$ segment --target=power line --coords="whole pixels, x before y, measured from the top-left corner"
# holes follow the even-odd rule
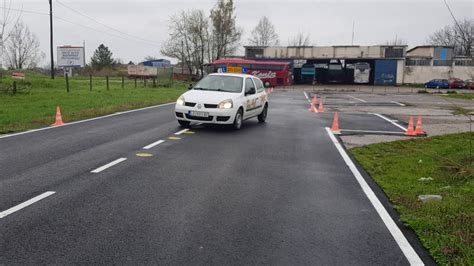
[[[78,23],[57,16],[53,16],[54,18],[74,25],[90,30],[100,33],[108,35],[113,37],[122,39],[124,40],[136,42],[149,45],[151,46],[160,47],[159,45],[151,43],[124,37],[119,35],[114,34],[104,31],[99,30],[95,28]],[[0,9],[13,11],[27,13],[40,15],[49,16],[49,14],[47,13],[40,12],[36,11],[19,9],[12,8],[8,8],[0,5]]]
[[[90,20],[107,28],[114,31],[124,35],[126,35],[133,38],[138,39],[145,42],[149,42],[155,44],[156,44],[156,42],[151,40],[144,39],[140,37],[132,35],[126,32],[119,30],[101,22],[96,19],[92,17],[65,4],[58,0],[56,0],[57,3],[65,8],[66,8]]]
[[[461,27],[448,4],[446,0],[443,0],[445,5],[450,13],[453,19],[461,34],[461,38],[465,40],[466,42],[468,41],[465,35],[465,33],[463,29]]]

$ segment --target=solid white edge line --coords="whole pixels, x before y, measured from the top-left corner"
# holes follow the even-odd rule
[[[10,134],[2,136],[0,136],[0,139],[5,138],[17,136],[29,133],[32,133],[45,130],[63,127],[65,126],[77,124],[96,120],[115,116],[134,112],[141,111],[149,109],[161,107],[173,104],[176,104],[173,102],[169,103],[151,106],[132,110],[114,113],[112,114],[96,117],[78,121],[67,123],[66,123],[62,126],[56,127],[52,126],[36,129],[29,130],[22,132]]]
[[[411,265],[425,265],[421,259],[405,237],[375,194],[365,180],[342,146],[334,135],[328,127],[325,127],[326,130],[331,140],[339,152],[343,159],[346,164],[349,168],[356,179],[369,200],[372,204],[380,217],[389,231]]]
[[[408,131],[406,130],[408,129],[402,126],[397,123],[396,123],[392,120],[380,114],[376,113],[370,113],[381,118],[387,121],[396,126],[404,131]]]
[[[29,206],[39,201],[56,193],[55,191],[48,191],[46,192],[41,194],[35,197],[17,205],[11,208],[4,211],[0,212],[0,219],[5,217],[11,214]]]
[[[189,131],[189,129],[184,129],[180,131],[179,131],[173,134],[176,135],[180,135],[185,132]]]
[[[309,103],[310,102],[311,102],[307,93],[305,92],[304,93],[305,97]]]
[[[395,101],[391,101],[391,103],[398,104],[396,105],[403,106],[407,106],[405,104]]]
[[[165,142],[165,140],[159,140],[157,141],[152,143],[142,148],[143,149],[147,150],[152,148],[160,144]]]
[[[91,173],[99,173],[113,166],[126,160],[128,159],[126,158],[120,158],[118,159],[113,161],[96,169],[91,171]]]
[[[363,99],[359,98],[349,95],[348,96],[350,97],[361,102],[366,103],[367,103],[367,101]]]

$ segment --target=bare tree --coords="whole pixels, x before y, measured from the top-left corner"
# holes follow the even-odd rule
[[[32,68],[36,66],[42,56],[39,49],[40,45],[38,38],[35,36],[23,22],[19,21],[13,28],[10,33],[9,38],[5,45],[6,55],[8,62],[9,68],[16,69]]]
[[[3,13],[1,18],[0,16],[0,58],[1,60],[5,49],[5,44],[8,40],[10,36],[10,32],[13,27],[17,24],[20,18],[21,13],[17,17],[13,17],[10,12],[11,10],[12,1],[10,0],[4,0],[3,3]]]
[[[471,56],[471,50],[473,45],[474,29],[474,25],[473,20],[468,19],[464,19],[458,23],[454,23],[453,25],[448,25],[430,35],[426,42],[431,45],[450,46],[454,47],[455,55]]]
[[[210,56],[209,60],[213,61],[219,58],[231,55],[236,51],[243,31],[236,26],[236,18],[234,14],[235,8],[233,4],[233,0],[218,0],[217,4],[211,11],[210,17],[212,28],[212,35],[211,37],[212,43],[209,48],[210,52]]]
[[[291,46],[299,46],[297,47],[305,46],[309,46],[310,44],[311,43],[309,34],[306,34],[306,36],[303,32],[299,32],[297,35],[288,41],[290,47]]]
[[[161,54],[174,58],[180,59],[182,62],[188,69],[190,73],[198,73],[202,76],[204,65],[207,61],[206,59],[210,51],[210,47],[209,43],[211,39],[209,31],[209,19],[202,10],[183,11],[178,15],[173,16],[171,19],[170,32],[171,30],[170,39],[166,41],[161,50]]]
[[[255,46],[265,46],[278,45],[279,41],[279,37],[277,33],[276,33],[273,25],[269,19],[265,16],[263,16],[259,21],[255,28],[252,31],[251,39],[250,37],[248,40],[249,44]]]
[[[408,43],[405,39],[401,38],[400,39],[397,35],[394,39],[386,41],[385,44],[385,45],[390,46],[404,46],[408,45]]]

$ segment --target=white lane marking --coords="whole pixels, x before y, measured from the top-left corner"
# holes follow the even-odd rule
[[[350,97],[361,102],[366,103],[367,101],[363,99],[359,98],[349,95],[348,96]]]
[[[142,148],[143,149],[147,150],[152,148],[160,144],[165,142],[165,140],[159,140],[157,141],[152,143]]]
[[[173,134],[176,135],[180,135],[184,133],[185,132],[189,131],[189,129],[184,129],[180,131],[179,131]]]
[[[404,135],[404,132],[387,131],[382,131],[366,130],[357,130],[345,129],[341,129],[342,132],[351,132],[372,133],[376,133],[385,134],[383,133],[392,134],[397,134]]]
[[[396,126],[404,131],[408,131],[406,130],[408,129],[402,126],[390,119],[380,114],[376,113],[370,113],[381,118],[387,121]]]
[[[349,168],[361,187],[363,191],[366,195],[372,204],[384,223],[387,228],[395,240],[407,259],[411,265],[424,265],[421,259],[410,244],[382,204],[360,173],[348,155],[334,135],[328,127],[325,127],[326,130],[330,138],[336,147],[346,164]]]
[[[83,120],[67,123],[66,123],[62,126],[61,127],[92,121],[96,120],[115,116],[145,110],[155,108],[166,106],[173,104],[176,104],[174,102],[152,106],[136,109],[127,111],[119,112],[112,114],[101,116]],[[37,129],[34,129],[23,132],[16,133],[0,136],[0,139],[5,138],[17,136],[29,133],[32,133],[45,130],[57,128],[61,128],[59,127],[54,127],[50,126],[48,127],[41,128]]]
[[[400,106],[407,106],[405,104],[395,101],[389,101],[392,103],[396,104]]]
[[[308,102],[311,102],[307,93],[305,92],[304,91],[304,95]]]
[[[126,158],[120,158],[118,159],[113,161],[96,169],[91,171],[91,173],[99,173],[105,170],[106,169],[111,167],[128,159]]]
[[[39,201],[56,193],[55,191],[48,191],[35,197],[26,201],[11,208],[4,211],[0,212],[0,219],[5,217],[13,213],[29,206]]]

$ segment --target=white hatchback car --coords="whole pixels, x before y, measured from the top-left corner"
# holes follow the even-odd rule
[[[262,81],[258,78],[254,76],[245,74],[219,73],[215,73],[207,76],[202,79],[191,89],[180,96],[177,101],[175,107],[175,114],[178,121],[181,126],[185,127],[189,126],[191,122],[195,122],[211,124],[232,124],[235,129],[240,129],[244,120],[257,117],[260,122],[265,122],[267,117],[268,105],[268,98]]]

